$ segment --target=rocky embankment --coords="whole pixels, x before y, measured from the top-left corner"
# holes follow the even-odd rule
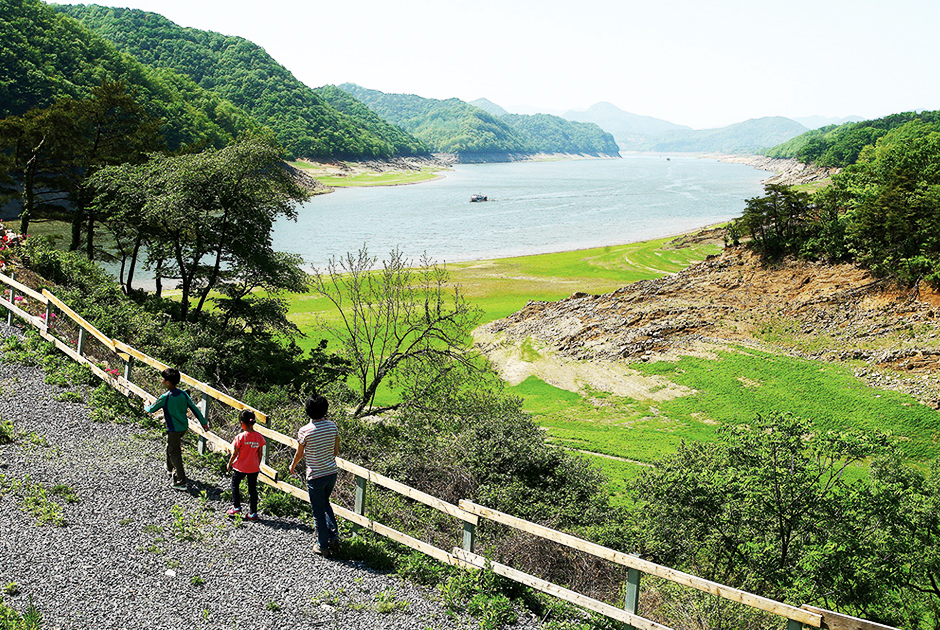
[[[764,266],[749,250],[734,247],[678,273],[655,280],[638,282],[603,296],[578,293],[558,302],[532,302],[515,314],[482,327],[477,336],[479,347],[496,360],[505,375],[513,371],[510,349],[533,343],[544,356],[555,356],[573,362],[614,366],[708,352],[729,344],[759,344],[778,351],[826,361],[851,362],[859,376],[875,386],[903,391],[934,407],[940,409],[940,391],[935,378],[940,369],[940,295],[925,288],[908,292],[850,265],[831,265],[807,262],[789,262],[773,267]],[[774,348],[766,341],[773,330]]]
[[[820,167],[800,162],[795,159],[788,159],[772,158],[764,156],[752,155],[748,156],[719,156],[720,161],[745,164],[761,170],[769,171],[776,174],[763,181],[767,184],[800,185],[811,184],[825,181],[841,170],[839,168],[829,167]]]

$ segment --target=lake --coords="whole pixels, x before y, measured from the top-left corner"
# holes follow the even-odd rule
[[[298,222],[278,221],[273,236],[275,249],[302,255],[307,265],[323,269],[331,256],[354,252],[366,244],[371,254],[382,258],[398,246],[408,259],[418,259],[424,251],[436,262],[456,262],[571,250],[627,243],[672,235],[738,217],[745,207],[745,199],[763,194],[762,180],[771,175],[748,166],[691,157],[638,154],[610,160],[576,160],[456,165],[443,179],[407,186],[337,189],[334,193],[317,196],[300,207]],[[491,201],[474,203],[469,200],[474,193],[486,195]]]

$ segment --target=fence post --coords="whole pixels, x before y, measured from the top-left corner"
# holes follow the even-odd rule
[[[803,626],[801,622],[792,619],[788,619],[787,630],[802,630]]]
[[[45,316],[45,320],[47,333],[53,333],[53,321],[54,307],[51,301],[48,301],[46,305]]]
[[[640,589],[640,583],[642,574],[639,570],[632,568],[628,568],[627,582],[626,586],[625,603],[624,607],[626,611],[631,613],[636,614],[638,609]],[[633,630],[633,626],[626,626]]]
[[[76,347],[77,352],[79,356],[83,356],[85,340],[86,340],[86,331],[83,326],[79,326],[78,337]]]
[[[463,542],[462,549],[470,553],[474,553],[475,533],[475,524],[465,521],[463,523]]]
[[[208,416],[209,398],[203,391],[200,401],[196,405],[202,413],[204,418],[208,421]],[[200,435],[197,444],[197,450],[200,455],[205,455],[208,451],[208,442],[204,436]]]
[[[268,440],[264,440],[266,441],[262,447],[261,456],[260,462],[264,465],[268,465],[267,457],[268,453]]]
[[[357,475],[355,478],[356,487],[354,503],[354,512],[364,517],[366,512],[367,484],[367,479]]]
[[[11,286],[9,293],[9,302],[15,305],[15,299],[16,295],[15,288]],[[8,309],[7,314],[7,325],[12,326],[13,324],[14,312],[10,309]],[[16,274],[14,272],[10,274],[11,279],[15,280]]]
[[[133,363],[133,357],[128,355],[128,356],[124,363],[124,372],[123,377],[127,382],[131,382],[131,378]]]

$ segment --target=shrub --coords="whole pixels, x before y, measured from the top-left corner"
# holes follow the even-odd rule
[[[0,444],[13,443],[16,438],[16,432],[12,421],[0,419]]]

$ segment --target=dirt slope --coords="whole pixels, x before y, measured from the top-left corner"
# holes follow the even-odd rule
[[[745,248],[732,248],[676,274],[655,280],[638,282],[602,296],[577,293],[559,302],[532,302],[510,317],[485,325],[474,334],[479,348],[489,355],[509,381],[518,382],[531,373],[556,386],[575,391],[584,386],[638,398],[671,396],[668,388],[629,369],[635,361],[667,360],[683,354],[709,353],[729,343],[759,344],[769,349],[829,361],[855,361],[856,373],[876,386],[904,391],[935,407],[940,406],[940,391],[933,378],[940,369],[937,313],[940,295],[929,289],[902,289],[853,266],[791,261],[768,268]]]

